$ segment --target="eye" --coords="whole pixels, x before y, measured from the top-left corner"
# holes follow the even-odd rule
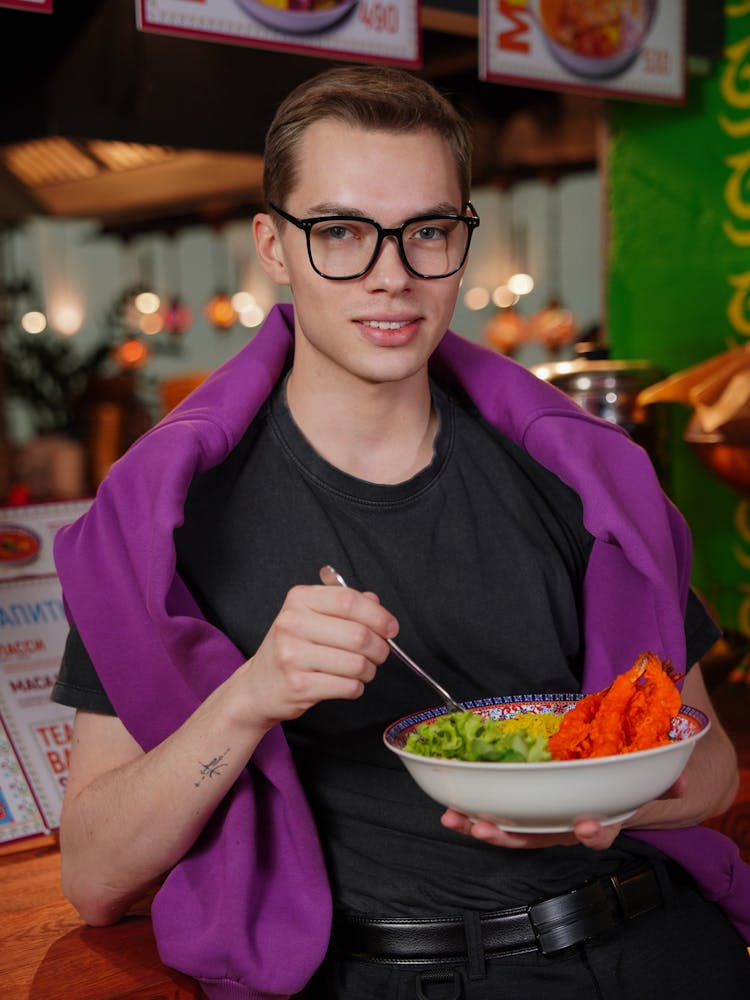
[[[335,241],[344,239],[353,234],[350,228],[340,224],[333,224],[321,229],[319,235]]]
[[[447,239],[449,231],[449,223],[441,221],[431,221],[426,223],[422,223],[414,227],[407,235],[410,240],[415,240],[423,242],[441,242]]]
[[[317,239],[333,243],[338,243],[353,240],[359,240],[362,236],[362,226],[355,222],[332,219],[331,220],[320,222],[315,225],[312,230],[312,235]]]

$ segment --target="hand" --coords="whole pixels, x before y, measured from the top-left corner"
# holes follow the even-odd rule
[[[281,721],[297,718],[313,705],[323,700],[359,698],[390,651],[386,641],[398,633],[398,623],[373,593],[362,593],[350,588],[315,585],[295,587],[288,592],[282,607],[255,655],[240,668],[245,689],[245,703],[253,714],[252,722],[266,729]]]
[[[522,849],[581,844],[595,850],[607,850],[625,826],[625,822],[603,826],[594,818],[581,819],[576,823],[572,832],[543,834],[512,833],[501,829],[490,821],[473,821],[465,815],[449,808],[441,817],[441,824],[447,828],[499,847]],[[686,782],[683,774],[659,799],[679,798],[685,793]],[[645,827],[648,823],[640,822],[642,813],[648,814],[649,804],[645,804],[626,822],[629,828]]]
[[[576,824],[572,832],[563,833],[533,834],[504,831],[490,821],[475,821],[453,809],[449,809],[441,816],[441,824],[447,828],[499,847],[521,849],[531,849],[555,846],[569,846],[578,843],[593,849],[603,850],[610,846],[622,828],[622,823],[603,826],[595,819],[583,819]]]

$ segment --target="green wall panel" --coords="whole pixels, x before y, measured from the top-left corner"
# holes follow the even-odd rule
[[[609,246],[607,285],[607,327],[613,358],[646,358],[671,374],[748,341],[750,334],[750,305],[743,288],[750,283],[750,11],[747,4],[727,3],[726,55],[708,77],[690,78],[686,105],[680,107],[619,102],[610,104],[607,179]],[[750,499],[724,486],[704,468],[681,436],[691,411],[676,403],[671,408],[670,460],[667,478],[669,492],[690,523],[695,545],[694,582],[716,611],[723,626],[750,633]]]

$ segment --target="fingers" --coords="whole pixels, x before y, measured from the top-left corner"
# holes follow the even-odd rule
[[[308,667],[341,676],[354,675],[363,680],[371,680],[376,667],[385,660],[390,651],[386,640],[398,632],[398,622],[375,598],[348,588],[312,587],[308,588],[296,588],[291,592],[274,625],[280,638],[302,639],[312,647],[308,654],[319,662],[308,661]],[[367,661],[370,667],[366,674],[362,674],[360,661]],[[293,655],[298,652],[296,646]]]
[[[529,834],[500,829],[496,824],[485,820],[473,820],[453,809],[449,809],[441,816],[441,824],[447,828],[472,837],[483,842],[500,847],[520,849],[525,848],[538,848],[562,844],[572,844],[576,842],[572,834]]]
[[[611,824],[603,826],[595,819],[585,819],[575,823],[574,832],[576,840],[584,846],[597,850],[605,850],[610,847],[622,828],[622,824]]]
[[[384,638],[391,638],[398,633],[398,623],[395,617],[382,606],[377,595],[371,592],[364,593],[348,587],[314,586],[293,588],[288,597],[293,600],[298,597],[311,608],[321,614],[362,624]]]
[[[595,819],[580,820],[571,832],[532,834],[502,830],[492,822],[480,820],[476,821],[453,809],[448,809],[441,817],[442,825],[451,830],[499,847],[520,849],[541,848],[561,845],[570,846],[579,843],[592,849],[603,850],[610,847],[622,826],[618,824],[603,826]]]
[[[323,700],[354,699],[361,695],[390,651],[386,639],[398,632],[398,622],[373,594],[364,594],[350,588],[316,585],[296,587],[289,591],[281,609],[256,653],[247,663],[248,702],[262,724],[270,724],[298,717],[315,704]]]
[[[348,606],[352,603],[348,598],[343,606],[324,595],[319,600],[315,598],[289,601],[284,606],[272,626],[278,657],[286,667],[299,666],[341,675],[360,672],[355,659],[365,661],[374,668],[386,658],[389,651],[384,635],[395,627],[390,616],[372,602],[360,596],[359,609]],[[369,609],[375,610],[378,614],[368,614]]]

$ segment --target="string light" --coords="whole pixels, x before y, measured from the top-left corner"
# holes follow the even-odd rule
[[[144,343],[135,337],[128,337],[114,348],[113,353],[114,359],[121,368],[129,370],[140,368],[146,363],[149,357],[149,353],[148,349]]]
[[[463,297],[463,302],[467,309],[474,311],[478,311],[485,308],[489,304],[490,298],[489,290],[481,286],[474,286],[466,291]]]
[[[20,320],[21,325],[25,332],[31,335],[37,335],[43,332],[47,326],[47,319],[43,312],[36,310],[32,310],[24,313]]]
[[[524,318],[517,313],[512,307],[500,311],[490,318],[483,331],[484,340],[496,350],[504,354],[510,355],[527,339],[527,324]]]
[[[207,303],[205,309],[205,315],[209,322],[219,331],[225,331],[231,328],[237,320],[238,316],[237,312],[232,304],[231,296],[224,292],[217,292]]]
[[[265,317],[265,312],[260,305],[254,302],[239,313],[239,321],[245,328],[253,328],[259,326],[263,321]]]
[[[510,276],[507,282],[507,288],[513,293],[519,296],[523,296],[532,292],[534,288],[534,280],[532,276],[524,272],[519,272]]]
[[[165,252],[165,267],[167,274],[167,282],[171,292],[171,298],[161,305],[160,313],[164,331],[172,336],[179,337],[189,329],[193,322],[193,312],[182,299],[179,293],[181,284],[179,255],[174,233],[170,233]]]
[[[518,302],[520,297],[505,285],[502,285],[495,288],[492,293],[492,301],[498,308],[503,309],[513,306]]]
[[[219,259],[222,252],[226,250],[226,246],[219,232],[215,231],[213,235],[213,250],[214,274],[217,290],[205,306],[205,315],[208,320],[218,331],[223,332],[231,328],[238,321],[238,312],[232,302],[232,298],[221,286],[221,279],[220,275],[221,265],[224,261]]]
[[[161,312],[161,316],[165,332],[177,336],[181,335],[192,325],[193,319],[193,314],[189,307],[180,299],[175,297],[168,302]]]
[[[140,319],[138,325],[141,332],[148,336],[153,336],[161,332],[164,326],[163,318],[159,312],[151,314],[144,314]]]
[[[70,337],[75,335],[81,328],[84,318],[84,308],[76,302],[67,301],[50,304],[49,315],[50,326],[63,336]]]
[[[152,291],[142,291],[135,296],[134,303],[136,309],[141,313],[145,315],[154,315],[159,309],[161,304],[159,295]]]
[[[254,295],[248,291],[240,290],[231,296],[231,303],[236,312],[240,315],[252,306],[256,304],[256,300]]]

